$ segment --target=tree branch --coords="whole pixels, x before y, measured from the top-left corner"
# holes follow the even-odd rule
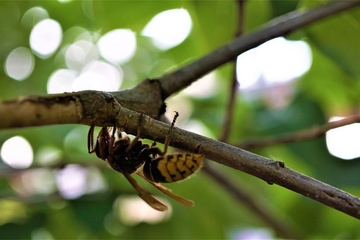
[[[360,4],[360,0],[352,1],[336,1],[324,6],[302,14],[291,13],[270,23],[265,27],[249,35],[239,38],[199,60],[179,70],[164,76],[158,81],[146,81],[131,90],[109,93],[90,91],[21,98],[13,100],[0,102],[0,114],[2,118],[0,122],[0,129],[16,127],[35,126],[55,124],[80,124],[104,126],[112,126],[115,120],[119,127],[132,134],[136,134],[139,114],[126,108],[128,107],[134,110],[146,110],[147,114],[159,116],[164,110],[163,100],[185,87],[198,78],[221,65],[233,59],[239,54],[272,38],[280,36],[314,21]],[[197,148],[210,159],[219,163],[247,173],[257,177],[271,184],[277,184],[336,209],[356,218],[360,219],[360,199],[343,191],[287,168],[281,163],[243,150],[227,144],[176,128],[170,145],[193,153]],[[142,137],[163,142],[170,126],[145,116]]]
[[[113,116],[117,114],[119,102],[123,106],[138,111],[146,110],[147,115],[158,117],[165,112],[165,107],[158,82],[150,80],[146,80],[141,83],[132,89],[110,93],[90,90],[70,93],[43,95],[45,96],[28,96],[6,101],[0,101],[0,116],[2,116],[0,123],[0,129],[49,125],[56,124],[79,124],[103,126],[112,126],[114,122]],[[111,116],[106,119],[102,116]]]
[[[221,142],[180,129],[176,128],[173,131],[173,136],[170,145],[186,151],[193,152],[198,150],[208,158],[219,163],[244,172],[257,177],[270,184],[277,184],[319,202],[336,209],[356,218],[360,219],[360,199],[348,193],[317,180],[292,170],[284,166],[284,163],[272,160]],[[149,117],[145,117],[142,129],[142,137],[148,138],[156,141],[163,142],[169,128],[169,125],[153,119]],[[121,107],[117,119],[117,123],[127,132],[134,134],[136,133],[139,114]]]
[[[336,1],[309,11],[304,13],[294,12],[287,14],[272,21],[264,27],[253,33],[236,39],[202,58],[172,73],[165,75],[157,80],[146,80],[134,88],[129,90],[114,92],[110,94],[106,97],[101,93],[93,91],[85,91],[77,93],[70,93],[49,95],[44,97],[38,96],[23,98],[7,101],[0,102],[0,112],[1,116],[7,116],[0,123],[0,129],[5,128],[36,126],[54,124],[78,123],[87,124],[91,120],[85,121],[81,117],[83,109],[74,109],[71,105],[76,103],[80,98],[87,99],[90,105],[94,105],[92,111],[95,111],[97,106],[101,109],[106,105],[106,98],[110,98],[114,97],[121,105],[136,111],[146,110],[147,115],[160,117],[165,111],[165,106],[163,101],[172,94],[184,88],[203,75],[223,64],[230,61],[243,52],[257,46],[262,43],[275,37],[283,35],[314,21],[350,8],[360,4],[360,0],[353,0],[349,1]],[[104,122],[93,123],[101,126],[112,125],[108,121]],[[105,104],[103,105],[96,101],[96,97],[100,97],[100,101]],[[95,100],[90,100],[92,96]],[[113,112],[109,109],[105,111]]]
[[[234,113],[234,111],[236,100],[236,95],[238,91],[239,84],[237,80],[236,59],[233,59],[232,64],[232,74],[231,85],[229,90],[228,100],[225,113],[223,120],[222,127],[223,131],[221,133],[221,137],[220,135],[219,140],[223,142],[227,142],[230,133],[231,125]],[[237,0],[236,3],[237,3],[238,11],[237,26],[237,30],[235,34],[235,37],[239,37],[243,35],[244,31],[244,22],[245,16],[244,18],[245,8],[245,0]]]
[[[265,181],[270,184],[274,183],[301,194],[356,218],[360,219],[360,199],[338,189],[285,167],[283,163],[272,160],[246,151],[227,144],[176,128],[173,131],[173,137],[170,145],[183,150],[191,152],[198,150],[206,155],[206,158],[210,159],[219,163],[255,176]],[[33,101],[28,100],[11,102],[9,109],[17,109],[16,104],[29,114],[28,119],[22,118],[17,120],[19,125],[23,122],[29,126],[38,126],[37,121],[42,120],[42,125],[55,123],[55,117],[46,118],[46,116],[57,116],[56,123],[79,123],[88,125],[111,126],[116,121],[118,126],[128,133],[132,134],[136,134],[139,114],[126,108],[121,106],[111,94],[93,91],[84,91],[72,94],[60,94],[55,98],[52,96],[48,96],[49,103],[43,100],[47,97],[42,97]],[[168,133],[169,125],[149,117],[145,115],[142,128],[142,137],[154,140],[160,142],[164,142],[165,136]],[[10,121],[1,121],[0,128],[4,128],[4,125],[12,126]],[[0,108],[0,114],[4,116],[5,112]],[[36,111],[33,114],[31,108]],[[42,105],[40,108],[37,103]]]
[[[323,135],[328,131],[332,129],[351,124],[360,122],[360,113],[337,121],[330,122],[321,126],[315,127],[294,133],[272,138],[257,140],[249,140],[239,144],[237,146],[241,148],[248,149],[263,147],[279,144],[289,143],[303,141],[319,137]]]
[[[285,35],[293,31],[306,25],[340,12],[351,8],[360,5],[360,0],[349,0],[345,1],[334,1],[327,4],[311,10],[307,12],[294,11],[277,18],[271,21],[261,28],[247,35],[238,38],[196,61],[176,71],[163,76],[159,80],[163,90],[163,95],[164,99],[190,85],[195,80],[224,64],[235,59],[238,55],[263,43],[273,38]]]

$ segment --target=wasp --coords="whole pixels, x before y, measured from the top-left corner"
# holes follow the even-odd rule
[[[140,141],[141,125],[143,114],[141,111],[139,118],[136,137],[132,140],[127,136],[123,137],[121,131],[117,129],[115,123],[111,134],[109,128],[104,127],[99,131],[94,147],[93,133],[94,135],[94,126],[91,126],[88,135],[88,153],[95,153],[97,157],[107,162],[109,166],[118,172],[122,173],[125,177],[135,189],[143,200],[153,208],[160,211],[166,211],[168,207],[155,198],[140,185],[131,175],[134,172],[158,189],[170,197],[186,206],[194,206],[193,201],[184,198],[173,193],[168,189],[159,183],[170,183],[180,181],[195,173],[202,165],[204,154],[181,153],[167,154],[168,145],[170,144],[172,132],[176,119],[180,115],[176,112],[168,133],[165,137],[164,148],[162,152],[156,145],[155,140],[152,145],[144,144]],[[117,139],[114,137],[117,131]],[[142,166],[143,172],[139,170]]]

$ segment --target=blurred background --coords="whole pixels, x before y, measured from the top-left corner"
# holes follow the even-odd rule
[[[23,129],[1,130],[0,136],[0,239],[116,239],[120,238],[149,239],[269,239],[284,236],[232,196],[220,185],[201,171],[187,181],[167,185],[175,193],[195,201],[195,207],[187,208],[164,195],[141,179],[135,177],[143,186],[169,206],[170,210],[164,213],[153,210],[143,202],[122,175],[110,169],[105,162],[87,152],[87,126],[59,125]],[[134,87],[145,78],[155,78],[182,67],[232,40],[239,26],[238,1],[73,1],[69,0],[35,1],[0,1],[0,99],[5,100],[24,96],[68,92],[91,89],[105,91],[115,91]],[[234,63],[230,63],[208,74],[183,91],[167,100],[167,117],[172,120],[173,109],[181,113],[176,126],[213,138],[218,138],[222,135],[224,119],[235,67],[238,84],[229,140],[230,144],[238,145],[248,140],[261,139],[293,133],[358,113],[360,98],[360,11],[355,9],[301,29],[284,38],[276,38],[240,55]],[[250,149],[255,153],[285,162],[286,166],[356,195],[360,197],[360,146],[360,125],[355,123],[328,132],[325,136],[301,142]],[[251,196],[279,223],[284,225],[295,236],[310,238],[360,238],[360,230],[358,220],[278,186],[271,186],[253,177],[213,163],[234,184]],[[242,25],[246,34],[276,17],[296,9],[303,10],[314,7],[327,1],[289,1],[247,0],[244,6]]]

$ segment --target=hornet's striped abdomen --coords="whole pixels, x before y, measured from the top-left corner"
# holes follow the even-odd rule
[[[188,177],[197,171],[201,166],[205,155],[200,154],[180,153],[176,153],[172,154],[161,156],[155,159],[146,161],[144,167],[143,171],[145,176],[149,179],[155,182],[159,182],[168,183],[179,181],[184,179]]]

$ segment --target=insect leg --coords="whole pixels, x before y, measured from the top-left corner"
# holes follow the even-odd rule
[[[116,128],[117,130],[116,123],[115,121],[113,128],[112,135],[110,135],[114,138],[115,138]]]
[[[169,132],[165,137],[164,148],[164,155],[167,151],[167,148],[170,143],[171,139],[172,131],[177,118],[178,118],[179,114],[176,110],[175,112],[175,115],[172,122]]]
[[[114,125],[112,132],[111,136],[110,134],[109,136],[108,129],[106,129],[108,137],[108,152],[111,154],[113,154],[114,150],[113,145],[114,147],[115,139],[116,125]]]
[[[152,155],[154,159],[157,155],[163,156],[165,153],[161,151],[158,147],[152,147],[148,149],[147,153]]]
[[[194,202],[192,201],[175,194],[171,192],[171,190],[165,187],[159,183],[154,183],[156,182],[151,181],[144,176],[144,174],[139,171],[136,171],[137,174],[148,182],[162,192],[175,200],[186,206],[190,207],[194,206]]]
[[[126,152],[129,152],[136,144],[140,138],[141,130],[141,124],[144,113],[145,112],[141,111],[139,117],[137,129],[137,133],[136,137],[132,140],[128,147],[127,146]]]
[[[169,208],[151,195],[136,182],[134,178],[132,178],[130,174],[128,172],[124,171],[123,172],[123,173],[127,180],[128,180],[138,193],[139,196],[150,206],[156,210],[160,211],[164,211],[168,209]]]

